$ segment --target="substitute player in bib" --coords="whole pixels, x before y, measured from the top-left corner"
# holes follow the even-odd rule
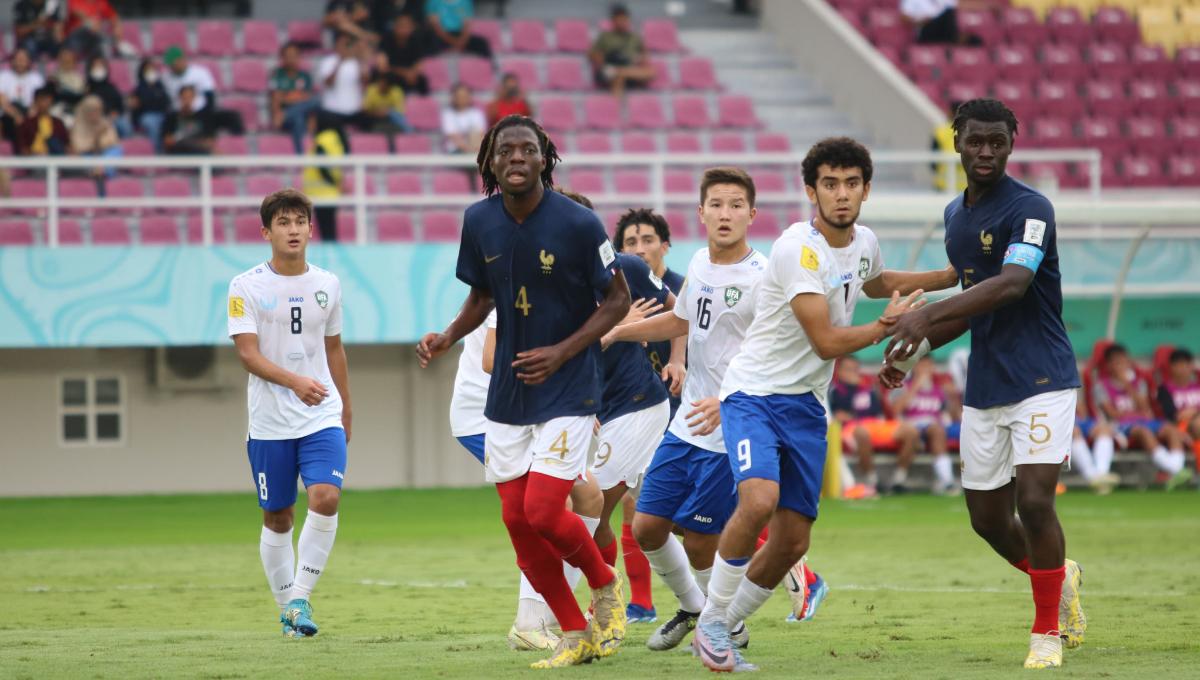
[[[269,584],[280,609],[284,636],[305,637],[318,634],[309,600],[329,557],[337,531],[340,490],[346,469],[351,417],[347,362],[341,339],[342,319],[340,282],[334,274],[306,262],[306,248],[311,236],[312,203],[302,193],[290,188],[267,196],[261,204],[262,238],[271,244],[272,258],[232,279],[228,296],[228,329],[244,367],[250,374],[248,384],[249,429],[247,451],[263,517],[259,552]],[[291,547],[298,475],[307,489],[308,510],[296,551]]]
[[[423,366],[480,325],[493,308],[497,310],[497,345],[486,407],[485,466],[487,480],[497,484],[503,515],[520,567],[557,616],[564,633],[552,657],[534,664],[535,669],[581,664],[616,651],[624,635],[625,615],[620,575],[604,561],[582,521],[565,508],[566,497],[585,470],[595,416],[601,405],[599,338],[625,316],[631,303],[623,274],[612,269],[616,255],[596,214],[553,190],[553,170],[558,160],[557,149],[541,127],[527,117],[509,115],[495,124],[484,139],[477,159],[487,198],[466,209],[456,276],[472,288],[458,316],[443,332],[426,334],[416,349]],[[592,590],[594,618],[586,621],[562,573],[562,559],[582,570]]]
[[[945,241],[948,257],[959,274],[964,292],[900,318],[886,355],[896,364],[880,373],[885,386],[896,386],[915,358],[971,329],[971,341],[960,444],[963,486],[973,529],[998,553],[1030,578],[1036,611],[1025,668],[1060,667],[1063,641],[1071,648],[1082,643],[1086,626],[1078,591],[1082,571],[1074,561],[1065,559],[1065,539],[1054,508],[1060,468],[1071,452],[1079,380],[1074,353],[1063,325],[1061,281],[1053,206],[1043,195],[1004,173],[1019,123],[1010,109],[997,99],[977,99],[961,104],[954,119],[955,143],[968,179],[968,189],[945,208]]]

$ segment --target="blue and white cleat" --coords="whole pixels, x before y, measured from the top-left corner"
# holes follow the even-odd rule
[[[304,599],[293,599],[287,604],[281,617],[282,622],[293,627],[297,633],[307,637],[315,636],[318,632],[318,625],[311,620],[312,608],[308,601]]]
[[[801,616],[797,617],[795,613],[789,614],[787,622],[802,622],[812,620],[815,616],[818,609],[829,592],[829,587],[822,577],[814,572],[816,579],[811,585],[807,587],[807,598]]]
[[[728,628],[723,621],[700,622],[696,627],[692,645],[695,653],[700,659],[704,666],[713,671],[722,672],[733,672],[737,665],[737,659]]]
[[[657,621],[656,609],[652,607],[648,609],[639,605],[632,603],[628,603],[626,609],[627,623],[631,624],[636,623],[653,623]]]
[[[292,638],[294,639],[308,637],[298,631],[289,623],[283,620],[281,615],[282,625],[282,635],[287,638]]]

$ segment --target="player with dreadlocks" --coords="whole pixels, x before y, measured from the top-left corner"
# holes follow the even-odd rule
[[[614,267],[616,256],[597,214],[553,190],[553,170],[559,159],[555,146],[539,125],[525,116],[505,116],[485,135],[477,161],[487,197],[466,209],[456,275],[471,288],[458,315],[443,332],[424,335],[416,350],[423,367],[484,322],[493,307],[497,313],[496,349],[486,405],[485,477],[497,485],[504,521],[516,553],[517,564],[550,607],[564,632],[552,656],[533,665],[534,669],[579,665],[616,652],[625,632],[625,605],[620,574],[606,564],[583,522],[564,506],[572,486],[584,475],[592,432],[602,395],[600,338],[625,316],[631,304],[625,277]],[[562,560],[582,570],[592,591],[593,619],[585,619],[563,574]]]

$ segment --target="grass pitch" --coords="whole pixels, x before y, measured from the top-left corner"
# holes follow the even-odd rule
[[[183,677],[215,678],[300,677],[512,678],[535,675],[526,666],[537,657],[508,650],[504,638],[515,610],[516,572],[493,489],[345,493],[337,545],[312,601],[323,632],[309,640],[283,640],[258,558],[259,515],[253,494],[160,497],[0,500],[0,604],[0,678]],[[1027,578],[1002,562],[970,530],[962,499],[911,496],[856,503],[824,502],[810,562],[830,583],[833,591],[814,622],[787,625],[788,599],[779,592],[750,623],[752,641],[747,657],[764,669],[755,677],[924,678],[1029,677],[1021,668],[1033,611]],[[1061,677],[1200,678],[1200,497],[1195,493],[1119,493],[1104,499],[1076,492],[1060,498],[1059,510],[1068,538],[1068,553],[1085,568],[1084,605],[1091,623],[1084,648],[1068,652]],[[653,653],[643,647],[652,625],[634,625],[620,654],[561,674],[609,678],[710,677],[686,652]],[[673,612],[674,598],[656,580],[655,597],[661,620]]]

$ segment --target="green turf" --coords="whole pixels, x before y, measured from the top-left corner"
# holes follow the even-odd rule
[[[516,574],[493,490],[350,492],[344,497],[337,546],[313,601],[321,635],[300,641],[282,639],[257,554],[257,508],[252,495],[0,500],[0,678],[170,677],[235,678],[284,677],[527,678],[533,656],[509,651],[503,641],[515,607]],[[912,496],[857,503],[826,503],[815,532],[812,564],[831,582],[832,594],[813,623],[784,624],[788,598],[779,593],[750,623],[752,643],[747,657],[764,668],[756,677],[933,678],[1027,677],[1021,669],[1032,611],[1027,579],[992,554],[970,531],[962,500]],[[1075,491],[1059,500],[1070,553],[1085,567],[1085,607],[1091,623],[1085,647],[1068,653],[1062,677],[1160,678],[1200,677],[1200,496],[1194,493],[1120,493],[1103,499]],[[573,677],[708,677],[696,660],[681,652],[652,653],[643,646],[651,627],[639,624],[618,656],[565,672]],[[668,593],[656,582],[655,597],[661,615],[673,608]]]

